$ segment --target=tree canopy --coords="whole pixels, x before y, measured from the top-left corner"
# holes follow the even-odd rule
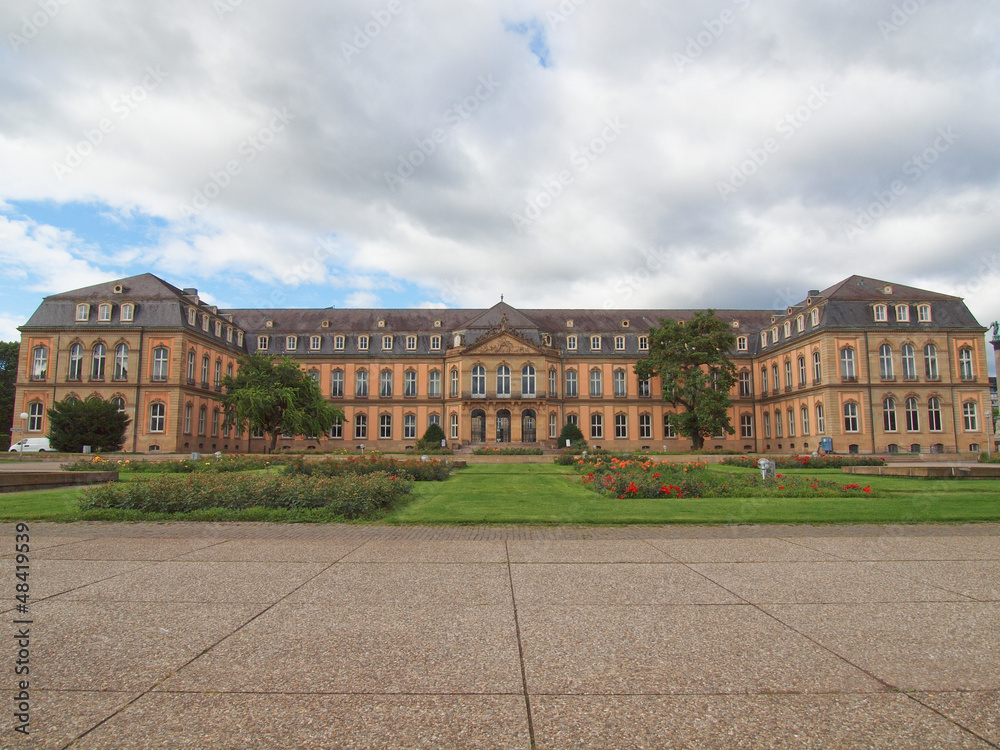
[[[262,432],[270,437],[269,451],[274,451],[279,435],[320,435],[328,431],[342,415],[342,411],[325,400],[317,382],[299,368],[295,361],[288,357],[278,357],[256,353],[239,357],[237,375],[226,377],[223,382],[226,392],[222,400],[226,425],[253,432]]]
[[[731,403],[729,393],[736,380],[735,366],[728,360],[728,352],[735,346],[735,337],[727,323],[715,317],[714,309],[697,312],[692,319],[685,322],[661,319],[659,325],[650,330],[649,355],[635,365],[635,371],[641,379],[660,377],[662,385],[662,396],[666,403],[684,408],[670,418],[677,432],[690,438],[695,449],[702,449],[706,437],[735,432],[729,418]]]
[[[48,410],[49,420],[49,438],[52,446],[56,451],[80,453],[85,445],[91,446],[92,450],[106,452],[121,451],[130,418],[115,405],[96,396],[91,396],[84,401],[71,397],[56,403]]]
[[[15,342],[0,342],[0,431],[0,448],[8,448],[11,434],[9,430],[13,424],[14,410],[15,388],[19,355],[19,344]]]
[[[416,442],[416,448],[423,451],[428,450],[441,449],[442,443],[446,438],[444,431],[439,424],[433,423],[429,424],[423,436]]]

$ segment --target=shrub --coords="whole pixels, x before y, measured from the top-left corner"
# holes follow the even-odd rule
[[[559,446],[566,446],[566,440],[570,440],[570,447],[579,450],[585,450],[587,447],[587,443],[581,430],[578,425],[567,422],[562,429],[559,436]]]
[[[427,428],[423,436],[415,444],[416,450],[423,451],[441,450],[443,443],[446,439],[444,431],[438,424],[432,423]]]
[[[524,447],[513,447],[497,448],[489,446],[485,446],[473,450],[473,455],[543,455],[544,451],[540,448]]]
[[[63,465],[63,470],[74,471],[117,471],[121,472],[166,474],[177,473],[185,474],[194,473],[219,473],[258,470],[286,464],[290,459],[284,457],[271,455],[231,455],[216,459],[212,456],[198,460],[186,459],[162,461],[150,461],[139,459],[109,459],[99,456],[88,459],[80,459],[70,464]]]
[[[884,459],[877,457],[854,457],[825,455],[817,457],[805,456],[795,458],[785,457],[774,457],[775,467],[781,469],[804,468],[814,469],[831,468],[841,468],[847,466],[881,466],[886,464]],[[744,456],[723,459],[722,464],[752,468],[757,468],[758,456]]]
[[[358,456],[342,460],[332,459],[308,461],[301,458],[293,459],[285,468],[285,476],[295,476],[299,475],[328,477],[361,476],[378,472],[382,472],[407,478],[413,481],[443,481],[449,477],[453,465],[436,460],[423,461],[418,459],[400,460],[378,456],[374,457],[364,457]]]
[[[214,508],[241,510],[253,507],[292,509],[327,508],[334,513],[350,519],[368,517],[412,491],[412,483],[409,479],[377,471],[366,476],[323,477],[303,476],[285,477],[269,473],[220,475],[216,474],[192,474],[186,477],[160,476],[148,480],[108,484],[83,490],[80,501],[80,511],[103,509],[129,510],[153,513],[178,513]]]
[[[72,397],[55,403],[48,413],[50,420],[50,430],[49,435],[53,448],[62,452],[80,453],[84,445],[90,445],[94,451],[118,451],[122,448],[130,418],[123,412],[119,412],[117,406],[96,396],[92,396],[83,401]]]

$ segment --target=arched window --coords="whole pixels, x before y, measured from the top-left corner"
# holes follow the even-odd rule
[[[521,380],[521,395],[527,397],[534,397],[536,392],[536,380],[535,369],[531,364],[527,364],[522,367]]]
[[[41,402],[31,402],[28,411],[28,419],[27,428],[28,432],[40,432],[43,430],[44,406]]]
[[[942,420],[940,399],[937,397],[931,397],[928,401],[928,429],[932,431],[942,431]]]
[[[894,380],[894,371],[891,346],[887,344],[881,344],[879,351],[879,356],[880,376],[883,381],[889,381]]]
[[[617,369],[613,371],[613,389],[615,397],[623,397],[627,396],[627,381],[625,371],[621,369]]]
[[[149,421],[150,432],[159,433],[165,431],[165,427],[166,407],[164,403],[160,402],[154,402],[150,407],[150,423]]]
[[[82,380],[82,370],[83,348],[81,344],[77,343],[71,346],[69,352],[69,366],[67,375],[67,379],[77,381]]]
[[[842,380],[850,382],[857,380],[857,375],[855,357],[855,350],[851,347],[845,347],[840,351],[841,363],[841,370]]]
[[[156,382],[165,382],[168,378],[168,363],[169,353],[167,347],[156,347],[153,351],[151,379]]]
[[[568,398],[578,397],[578,376],[576,370],[567,370],[565,374],[566,385],[565,390],[565,396]]]
[[[975,379],[973,368],[973,354],[971,349],[964,347],[959,350],[959,371],[960,379],[964,381],[970,381]]]
[[[964,430],[968,432],[974,432],[978,431],[978,416],[977,403],[970,401],[963,402],[963,420]]]
[[[118,412],[125,412],[125,399],[120,396],[116,396],[110,399],[110,403],[114,406]]]
[[[843,408],[844,418],[844,432],[859,432],[858,405],[853,402],[845,403]]]
[[[603,395],[602,376],[602,372],[598,369],[594,369],[590,371],[589,379],[590,385],[590,391],[589,393],[591,397],[600,397]]]
[[[106,347],[103,343],[98,343],[93,347],[92,355],[91,380],[98,381],[103,381],[105,376]]]
[[[912,397],[908,397],[905,402],[905,408],[906,430],[912,432],[919,431],[919,418],[918,403],[916,399]]]
[[[123,343],[116,346],[113,374],[113,380],[120,381],[128,380],[128,367],[129,347]]]
[[[498,398],[509,398],[511,394],[511,385],[510,368],[506,365],[499,365],[496,370],[496,394]]]
[[[883,401],[883,414],[884,430],[887,432],[894,432],[897,430],[896,407],[895,401],[893,397],[886,397]]]
[[[904,344],[901,348],[901,355],[903,378],[905,380],[916,380],[915,353],[914,348],[912,344]]]
[[[555,368],[550,368],[548,371],[548,395],[553,398],[558,396],[558,376]]]
[[[937,355],[936,346],[930,343],[925,345],[924,349],[925,371],[926,378],[929,380],[937,380],[939,376]]]
[[[485,397],[486,393],[485,367],[481,365],[477,365],[473,367],[471,375],[472,393],[472,397]]]
[[[344,376],[344,371],[338,368],[331,371],[331,386],[330,390],[331,394],[331,398],[343,398],[344,394],[344,387],[345,383]]]
[[[458,368],[452,368],[450,372],[450,396],[454,398],[459,396],[460,378]]]
[[[32,380],[45,380],[47,377],[48,355],[48,348],[45,346],[38,346],[33,349],[31,377]]]

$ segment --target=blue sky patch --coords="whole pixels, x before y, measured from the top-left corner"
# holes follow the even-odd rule
[[[529,38],[529,49],[537,58],[541,67],[548,68],[552,67],[550,50],[548,46],[545,26],[539,19],[535,18],[519,23],[505,23],[506,30]]]

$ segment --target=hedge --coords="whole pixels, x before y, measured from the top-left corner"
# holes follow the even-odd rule
[[[453,465],[436,460],[423,461],[418,459],[409,459],[401,460],[379,456],[367,457],[358,456],[340,460],[335,459],[313,460],[293,459],[285,468],[285,476],[307,476],[328,477],[361,476],[377,472],[384,472],[417,481],[442,481],[447,480]]]

